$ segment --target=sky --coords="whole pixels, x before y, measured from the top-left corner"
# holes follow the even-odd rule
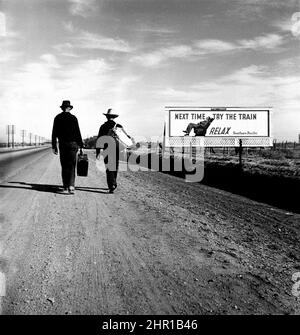
[[[61,111],[59,107],[63,100],[70,100],[74,107],[72,112],[78,119],[83,138],[98,134],[99,127],[105,120],[103,114],[110,108],[119,115],[118,122],[122,124],[128,133],[137,138],[162,136],[165,114],[165,106],[230,106],[273,107],[272,121],[273,137],[279,140],[297,140],[300,128],[300,0],[93,0],[0,0],[0,143],[5,141],[5,125],[15,123],[18,137],[22,129],[47,138],[51,137],[53,118]]]

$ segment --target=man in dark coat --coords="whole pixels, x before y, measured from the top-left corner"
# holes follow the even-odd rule
[[[104,157],[104,161],[106,168],[106,174],[107,184],[109,189],[109,193],[114,193],[114,191],[117,187],[117,177],[119,165],[119,143],[116,139],[114,143],[116,145],[114,150],[109,151],[111,154],[115,154],[115,157],[110,158],[116,158],[112,161],[116,164],[109,164],[109,158],[107,155]],[[124,130],[122,125],[116,123],[114,120],[119,115],[112,113],[112,109],[108,109],[107,113],[102,113],[107,117],[107,121],[101,125],[98,134],[97,140],[103,136],[111,136],[111,139],[114,140],[112,130],[116,127],[122,128],[126,135],[131,138]],[[105,143],[102,148],[96,148],[96,158],[100,153],[101,149],[106,150],[108,147],[108,143]]]
[[[193,128],[194,130],[195,136],[205,136],[208,128],[213,121],[215,119],[208,117],[205,120],[196,124],[197,123],[189,123],[186,129],[186,130],[182,131],[186,134],[183,136],[189,136],[190,133]]]
[[[52,136],[52,149],[54,154],[58,155],[57,140],[58,138],[59,145],[60,161],[62,169],[62,173],[63,189],[62,193],[67,194],[74,194],[76,158],[76,155],[79,147],[83,149],[83,144],[79,126],[77,118],[72,114],[70,112],[73,107],[68,100],[65,100],[60,107],[63,111],[55,117],[53,125]]]

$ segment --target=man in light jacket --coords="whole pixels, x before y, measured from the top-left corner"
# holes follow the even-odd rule
[[[115,157],[112,157],[115,164],[109,164],[109,160],[107,154],[104,158],[104,162],[106,167],[106,174],[107,184],[109,189],[109,193],[114,193],[114,191],[117,187],[117,179],[119,164],[119,144],[118,140],[113,141],[115,142],[110,142],[114,145],[114,150],[110,150],[110,155],[115,155]],[[101,125],[98,134],[97,140],[103,136],[110,136],[112,140],[114,140],[113,135],[114,135],[112,130],[116,127],[122,128],[125,134],[130,138],[132,138],[124,131],[123,126],[115,122],[114,119],[118,117],[118,114],[112,113],[111,107],[106,113],[102,113],[107,117],[107,121]],[[100,153],[101,149],[105,150],[108,148],[108,144],[106,142],[102,148],[96,148],[96,158]]]

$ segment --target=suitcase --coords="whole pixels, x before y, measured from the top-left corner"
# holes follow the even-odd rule
[[[89,166],[88,158],[87,154],[84,154],[81,149],[78,155],[77,164],[77,176],[81,176],[85,177],[88,176],[88,164]]]

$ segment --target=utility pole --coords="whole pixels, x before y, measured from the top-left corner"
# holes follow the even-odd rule
[[[24,138],[26,135],[26,130],[21,130],[22,142],[22,146],[24,146]]]
[[[35,147],[37,144],[37,135],[35,135]]]
[[[10,125],[7,125],[6,130],[8,138],[7,141],[7,147],[11,146],[10,145]]]
[[[30,133],[29,132],[30,145],[31,147],[32,143],[32,135],[34,134]]]
[[[15,144],[14,137],[16,128],[15,125],[11,125],[11,129],[12,139],[12,146],[14,149]]]

